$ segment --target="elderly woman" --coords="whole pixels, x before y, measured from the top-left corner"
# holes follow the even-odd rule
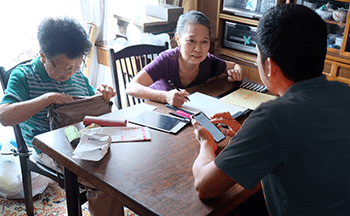
[[[38,29],[38,38],[40,49],[40,56],[25,65],[21,65],[14,69],[9,79],[7,89],[0,106],[0,122],[4,125],[13,125],[20,124],[24,139],[28,146],[32,146],[31,142],[34,136],[50,130],[49,123],[49,119],[46,117],[48,106],[52,104],[62,104],[73,100],[73,96],[91,96],[98,92],[103,94],[105,100],[110,100],[116,93],[111,87],[102,84],[96,89],[90,85],[88,80],[84,75],[81,70],[84,65],[83,57],[90,53],[92,45],[85,30],[76,20],[64,17],[56,19],[52,18],[47,18],[42,21]]]
[[[40,56],[28,63],[19,66],[12,71],[5,94],[1,102],[0,109],[0,123],[4,125],[13,125],[20,124],[21,130],[25,141],[28,146],[32,147],[33,136],[46,132],[50,130],[47,112],[49,105],[53,104],[62,104],[73,100],[73,96],[91,96],[97,93],[102,93],[104,99],[107,101],[116,94],[112,87],[102,84],[97,89],[90,85],[88,80],[81,71],[84,66],[84,56],[88,55],[92,46],[84,29],[76,20],[69,18],[52,18],[50,17],[43,20],[39,26],[37,35],[40,47]],[[89,201],[89,208],[92,215],[115,215],[114,210],[115,205],[113,200],[106,195],[101,191],[89,188],[87,197]],[[40,161],[53,169],[57,169],[55,161],[35,148],[34,156]]]
[[[238,81],[242,80],[242,68],[238,64],[220,59],[209,53],[211,29],[209,19],[202,13],[198,11],[190,11],[180,16],[178,22],[175,36],[178,46],[174,49],[163,52],[152,62],[140,71],[128,85],[126,90],[126,94],[136,97],[164,103],[168,103],[175,106],[182,106],[190,92],[184,90],[178,91],[168,83],[168,80],[172,80],[175,86],[182,89],[197,85],[206,82],[209,78],[217,76],[225,72],[228,76],[228,81]]]

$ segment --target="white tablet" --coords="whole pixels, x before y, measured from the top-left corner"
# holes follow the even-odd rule
[[[155,129],[175,134],[181,130],[187,123],[179,118],[178,118],[168,115],[163,114],[158,112],[149,111],[145,111],[139,115],[133,117],[127,120],[129,121],[129,122],[143,126],[146,126]]]

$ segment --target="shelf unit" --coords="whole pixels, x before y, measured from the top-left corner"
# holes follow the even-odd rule
[[[331,40],[327,49],[327,54],[325,63],[324,74],[328,75],[328,80],[337,80],[346,83],[350,86],[350,40],[349,36],[350,22],[349,8],[350,6],[350,0],[336,0],[331,1],[323,0],[312,0],[318,7],[329,2],[333,5],[335,11],[337,6],[341,6],[348,10],[348,14],[346,22],[338,22],[331,18],[324,20],[330,33],[334,33],[329,36],[339,36],[343,35],[341,46],[337,47],[334,47]],[[235,61],[243,65],[243,70],[248,71],[244,74],[246,78],[252,79],[256,81],[260,81],[257,68],[255,65],[256,59],[256,55],[242,51],[224,47],[223,44],[224,37],[225,23],[227,21],[254,26],[258,26],[259,20],[236,16],[227,12],[223,11],[223,0],[219,0],[217,12],[216,35],[218,38],[215,48],[215,54],[225,59]],[[279,0],[277,4],[290,3],[299,3],[299,0],[294,1],[284,0]]]

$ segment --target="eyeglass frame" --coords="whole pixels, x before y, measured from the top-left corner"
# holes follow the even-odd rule
[[[67,74],[71,73],[75,70],[75,72],[73,73],[75,73],[86,68],[87,66],[85,61],[83,57],[82,64],[84,66],[80,66],[78,70],[77,68],[77,70],[73,69],[67,71],[63,71],[63,72],[61,71],[57,71],[61,74]],[[52,60],[50,59],[49,59],[52,64],[56,69],[57,70],[58,70],[56,66]]]

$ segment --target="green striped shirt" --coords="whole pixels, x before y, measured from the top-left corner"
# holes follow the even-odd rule
[[[12,71],[4,96],[0,104],[9,103],[13,103],[26,101],[40,96],[49,92],[58,92],[73,96],[91,96],[95,94],[95,88],[89,84],[88,80],[81,71],[78,72],[71,76],[68,81],[59,82],[50,78],[40,62],[39,57],[24,65],[21,65]],[[48,107],[47,107],[24,122],[20,123],[21,128],[24,140],[28,146],[32,147],[33,136],[46,132],[50,130],[48,116],[47,118]],[[36,149],[39,154],[41,152]]]

